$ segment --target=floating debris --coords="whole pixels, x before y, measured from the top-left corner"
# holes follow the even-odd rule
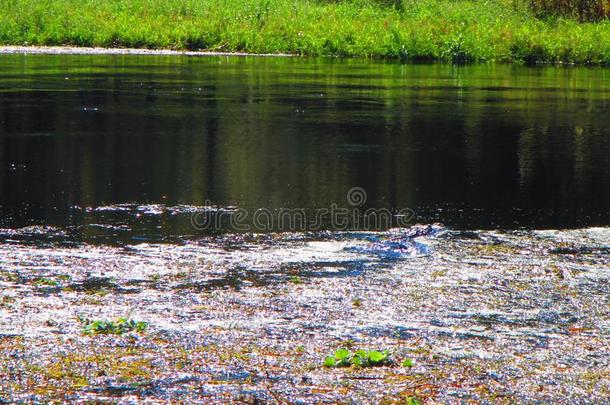
[[[453,402],[459,400],[494,403],[501,397],[509,402],[544,402],[603,403],[610,395],[610,281],[609,232],[604,228],[557,231],[456,231],[435,225],[366,233],[342,232],[211,235],[160,243],[132,240],[121,245],[83,242],[69,229],[37,227],[3,232],[0,249],[0,399],[10,402],[85,401],[256,401],[276,403],[414,401]],[[89,319],[105,330],[101,322],[120,318],[146,320],[146,333],[131,332],[85,336],[80,319]],[[358,356],[348,367],[324,367],[324,358],[332,352],[334,365]],[[367,361],[380,367],[362,369],[355,363]],[[153,209],[128,208],[129,212],[158,212]],[[65,244],[64,237],[73,237],[74,244]]]

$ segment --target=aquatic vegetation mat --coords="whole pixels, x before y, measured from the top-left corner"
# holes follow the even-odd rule
[[[603,403],[610,396],[610,227],[560,231],[456,231],[439,227],[421,232],[397,229],[380,233],[259,234],[222,235],[165,243],[136,243],[121,246],[64,242],[53,238],[38,244],[27,240],[33,229],[14,230],[0,242],[0,399],[7,402],[90,401],[148,401],[310,403],[358,402],[423,403],[468,401],[493,403],[538,402]],[[393,247],[403,252],[397,256],[386,254]],[[39,229],[58,236],[58,229]],[[415,244],[426,249],[400,249]]]

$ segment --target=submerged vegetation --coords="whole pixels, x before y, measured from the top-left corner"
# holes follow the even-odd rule
[[[392,1],[358,0],[331,1],[299,0],[118,0],[108,2],[66,0],[12,0],[0,2],[0,43],[7,45],[66,45],[112,47],[159,48],[231,52],[240,51],[258,53],[287,53],[305,55],[361,56],[413,60],[547,62],[600,64],[610,64],[610,24],[607,19],[607,4],[599,0],[576,1],[572,0],[540,1],[505,0],[463,1],[437,0],[396,0]]]

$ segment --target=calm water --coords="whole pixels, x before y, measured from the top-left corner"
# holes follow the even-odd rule
[[[587,68],[532,68],[505,66],[406,65],[350,61],[279,58],[128,56],[46,56],[0,55],[0,228],[48,225],[115,234],[125,228],[133,235],[184,235],[197,233],[191,224],[192,213],[207,206],[259,209],[301,208],[308,213],[333,206],[354,208],[345,198],[351,188],[362,187],[367,197],[359,209],[414,210],[413,222],[441,222],[454,228],[562,228],[610,224],[610,70]],[[328,220],[322,220],[322,228],[332,227]]]

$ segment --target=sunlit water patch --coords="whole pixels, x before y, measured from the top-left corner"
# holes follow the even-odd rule
[[[336,232],[260,234],[227,234],[184,239],[177,243],[136,242],[122,245],[67,244],[49,237],[42,244],[16,238],[0,243],[0,279],[3,300],[0,328],[5,339],[25,339],[27,350],[17,363],[51,361],[57,350],[39,343],[60,341],[81,351],[102,338],[83,337],[79,318],[112,319],[125,315],[151,323],[145,336],[131,336],[139,350],[157,353],[153,372],[143,385],[126,385],[110,375],[91,380],[89,388],[75,390],[76,398],[185,398],[184,387],[202,386],[191,398],[201,400],[207,395],[243,395],[268,399],[267,385],[280,389],[290,400],[339,399],[331,389],[325,397],[314,393],[331,383],[333,374],[314,367],[328,351],[343,344],[390,349],[396,356],[414,356],[417,366],[404,376],[414,375],[438,387],[435,398],[449,401],[456,398],[486,399],[475,387],[483,383],[514,399],[535,400],[602,398],[609,388],[604,372],[609,368],[610,318],[610,273],[607,228],[537,232],[457,231],[439,226],[428,225],[382,232]],[[228,364],[218,359],[178,372],[174,349],[194,350],[188,361],[197,362],[196,350],[227,351],[231,347],[246,351]],[[364,383],[370,391],[353,391],[354,401],[388,389],[399,391],[401,386],[383,382],[391,368]],[[37,240],[43,233],[62,237],[60,228],[22,230]],[[295,358],[269,354],[289,352],[301,346],[306,351]],[[540,390],[551,382],[562,390]],[[104,346],[95,350],[109,351],[116,343]],[[459,389],[448,386],[459,377]]]

